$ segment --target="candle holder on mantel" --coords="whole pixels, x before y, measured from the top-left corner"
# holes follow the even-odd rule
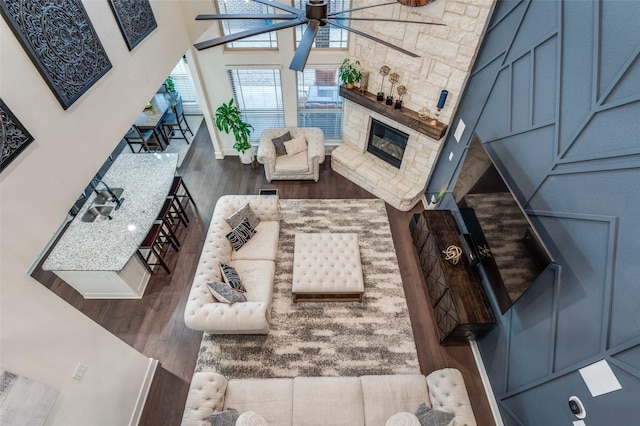
[[[368,71],[365,71],[361,72],[361,78],[359,84],[359,91],[361,94],[367,92],[369,79],[369,73]]]
[[[399,76],[397,73],[393,73],[389,75],[389,81],[392,83],[390,92],[389,96],[387,96],[385,104],[388,105],[392,105],[393,103],[393,95],[392,95],[395,84],[399,81]]]
[[[397,87],[397,92],[399,96],[399,99],[395,101],[394,109],[401,109],[402,107],[402,99],[404,95],[407,91],[406,86],[402,85],[401,85]]]
[[[384,99],[384,94],[383,90],[385,78],[389,73],[390,72],[390,68],[385,65],[380,68],[380,69],[379,73],[383,76],[380,90],[377,94],[377,101],[383,101]]]

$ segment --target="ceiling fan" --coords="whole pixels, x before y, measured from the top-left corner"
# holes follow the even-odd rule
[[[338,12],[329,13],[329,0],[307,0],[304,10],[270,0],[252,0],[254,1],[290,13],[286,14],[204,14],[196,16],[196,20],[222,20],[239,19],[272,20],[282,21],[201,42],[194,45],[198,51],[237,40],[269,32],[304,24],[308,24],[292,60],[289,68],[296,71],[303,71],[319,28],[328,24],[372,40],[413,57],[419,57],[419,55],[371,35],[339,23],[338,20],[353,20],[395,22],[434,25],[445,25],[440,23],[382,18],[358,18],[348,17],[342,15],[350,12],[387,5],[397,4],[398,1],[384,3],[354,8]]]

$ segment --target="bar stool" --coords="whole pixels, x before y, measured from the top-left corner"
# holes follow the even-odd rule
[[[159,265],[170,275],[171,272],[165,261],[172,247],[174,247],[173,240],[169,233],[164,228],[161,224],[155,223],[151,228],[149,232],[137,250],[137,254],[145,264],[149,272],[153,273],[152,267]],[[179,251],[179,247],[175,246],[176,251]]]
[[[173,202],[173,203],[180,213],[184,220],[182,221],[190,222],[186,212],[189,202],[193,203],[193,208],[196,209],[196,205],[187,188],[181,176],[175,176],[172,183],[168,196]]]
[[[172,239],[176,247],[180,247],[180,243],[177,237],[176,233],[181,223],[186,224],[182,219],[180,212],[177,209],[172,200],[167,198],[156,220],[157,222],[161,224]]]

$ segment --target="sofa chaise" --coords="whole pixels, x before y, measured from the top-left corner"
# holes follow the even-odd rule
[[[193,375],[181,426],[210,426],[209,421],[202,419],[214,413],[234,409],[241,413],[252,412],[262,417],[268,425],[289,426],[343,425],[348,426],[385,426],[390,419],[402,412],[414,413],[422,403],[437,410],[453,414],[452,426],[475,426],[476,423],[462,375],[458,369],[448,368],[434,371],[426,377],[422,375],[375,375],[356,377],[311,377],[248,379],[227,379],[219,374],[211,372],[198,372]]]
[[[270,314],[273,292],[275,265],[280,227],[279,200],[276,195],[227,195],[219,198],[216,204],[185,308],[184,319],[189,328],[212,334],[267,334],[269,330]],[[246,301],[229,304],[220,302],[215,299],[208,287],[208,283],[223,280],[220,265],[220,261],[235,268],[246,289]],[[226,219],[248,204],[253,213],[260,221],[255,229],[256,234],[238,250],[234,250],[227,236],[232,229]]]

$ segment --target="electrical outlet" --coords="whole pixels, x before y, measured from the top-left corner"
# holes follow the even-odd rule
[[[73,375],[72,378],[77,380],[80,381],[83,379],[88,367],[80,363],[78,363],[75,370]]]

